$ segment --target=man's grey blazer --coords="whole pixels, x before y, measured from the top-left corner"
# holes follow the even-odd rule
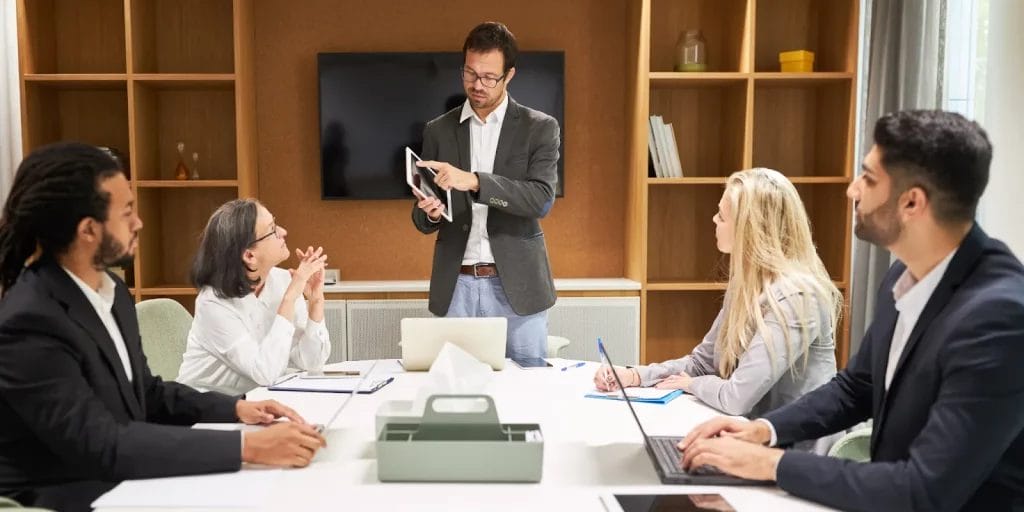
[[[551,308],[556,298],[544,236],[538,221],[550,211],[554,201],[559,153],[559,126],[553,117],[523,106],[510,99],[501,129],[492,174],[478,173],[480,187],[477,193],[452,191],[452,222],[432,223],[423,211],[413,205],[412,220],[417,229],[426,234],[437,232],[429,294],[429,310],[440,317],[446,315],[450,305],[472,224],[472,201],[489,206],[487,230],[498,273],[512,309],[519,315],[529,315]],[[429,122],[424,129],[423,159],[447,162],[465,171],[471,170],[470,120],[459,123],[462,105]]]

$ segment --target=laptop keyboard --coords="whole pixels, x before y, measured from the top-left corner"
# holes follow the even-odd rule
[[[654,437],[649,439],[653,446],[658,460],[663,470],[667,473],[695,475],[725,475],[721,471],[714,467],[709,465],[704,465],[694,468],[689,471],[684,471],[681,467],[682,454],[677,447],[678,443],[683,438],[663,437]]]

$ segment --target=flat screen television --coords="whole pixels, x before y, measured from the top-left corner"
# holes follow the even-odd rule
[[[422,131],[427,121],[463,104],[465,97],[461,78],[462,52],[437,52],[433,53],[322,53],[318,55],[321,165],[321,186],[323,199],[400,199],[413,197],[405,181],[404,147],[409,146],[419,155],[422,150]],[[508,87],[511,97],[521,104],[549,114],[558,121],[564,142],[564,52],[520,52],[514,77]],[[557,196],[563,196],[564,144],[558,162]]]

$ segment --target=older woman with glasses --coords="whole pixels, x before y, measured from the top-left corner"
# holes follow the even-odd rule
[[[291,366],[308,371],[319,371],[329,357],[331,345],[324,320],[323,272],[327,258],[321,247],[295,251],[299,259],[297,268],[286,270],[277,266],[291,256],[285,240],[287,232],[263,205],[253,199],[238,199],[226,203],[213,213],[204,231],[192,268],[191,279],[199,291],[195,304],[195,316],[177,381],[199,389],[239,395],[259,386],[268,386]]]

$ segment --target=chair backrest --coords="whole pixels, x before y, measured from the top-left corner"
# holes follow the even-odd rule
[[[142,344],[151,372],[167,381],[176,380],[187,342],[187,337],[192,321],[192,316],[178,301],[165,298],[143,300],[136,306]]]
[[[828,454],[830,457],[841,458],[859,462],[870,462],[870,456],[871,428],[864,428],[847,433],[836,442],[829,450]]]
[[[549,335],[547,338],[546,358],[558,358],[561,350],[570,344],[570,339],[560,336]]]

